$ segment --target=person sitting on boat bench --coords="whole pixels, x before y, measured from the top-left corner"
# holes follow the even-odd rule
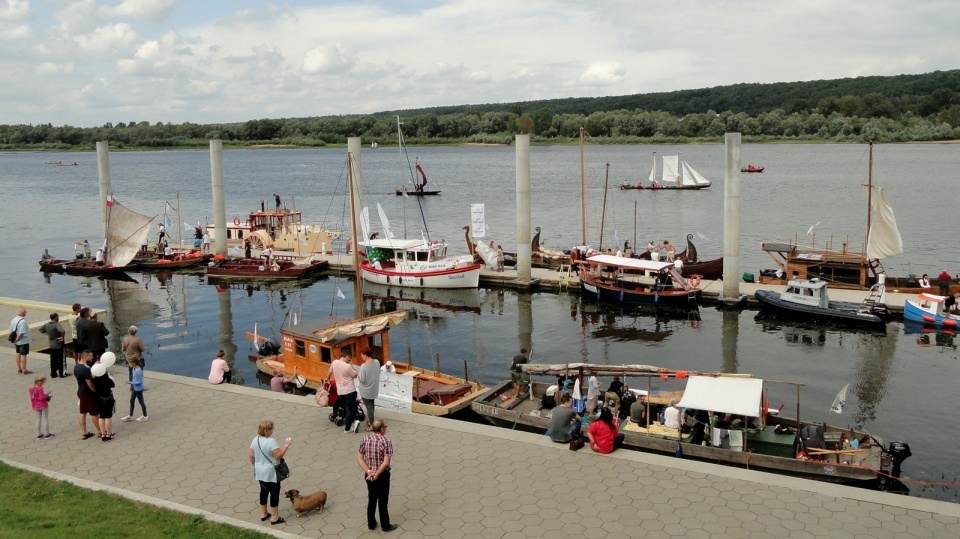
[[[553,442],[560,443],[569,443],[573,435],[579,435],[581,431],[581,416],[572,410],[572,400],[570,395],[565,393],[560,398],[560,404],[554,408],[551,414],[550,431],[550,438]]]
[[[918,280],[918,285],[922,288],[931,288],[931,286],[927,274],[923,274],[919,281]]]
[[[679,408],[676,407],[676,399],[671,399],[668,406],[664,412],[664,424],[667,428],[676,429],[680,429],[684,420],[682,412]]]
[[[630,405],[630,421],[639,425],[645,425],[647,404],[645,395],[638,395],[638,398]]]
[[[944,312],[957,312],[958,308],[958,300],[960,300],[960,292],[959,292],[952,295],[948,295],[944,301]]]

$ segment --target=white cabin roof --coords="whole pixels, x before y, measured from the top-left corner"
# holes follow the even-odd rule
[[[675,266],[672,262],[663,262],[623,257],[619,257],[611,255],[597,255],[587,258],[587,262],[596,265],[612,266],[630,269],[658,272],[666,268]]]
[[[360,245],[368,247],[401,250],[408,250],[418,248],[427,248],[425,241],[421,239],[381,239],[377,239],[358,242]]]

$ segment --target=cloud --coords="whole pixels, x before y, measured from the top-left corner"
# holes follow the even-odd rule
[[[304,72],[309,74],[334,73],[347,71],[353,67],[356,63],[356,55],[352,54],[339,43],[335,43],[314,48],[306,52],[303,59],[302,66]]]
[[[596,86],[612,85],[618,83],[623,80],[626,69],[618,62],[603,62],[593,64],[588,67],[579,78],[580,83],[587,85]]]
[[[34,71],[39,75],[55,75],[72,74],[75,70],[74,64],[70,62],[65,63],[43,62],[36,66]]]
[[[32,12],[29,0],[5,0],[5,4],[0,4],[0,22],[15,21],[26,21],[32,16]]]
[[[78,46],[81,53],[93,55],[99,55],[113,53],[122,53],[132,47],[140,38],[131,24],[123,23],[118,23],[112,25],[97,27],[92,33],[76,36],[74,40]]]
[[[105,6],[101,8],[104,15],[113,18],[128,18],[141,19],[155,24],[162,22],[167,19],[180,3],[180,0],[123,0],[116,7]]]

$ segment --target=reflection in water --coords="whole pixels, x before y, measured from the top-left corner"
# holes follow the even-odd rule
[[[722,372],[731,373],[739,373],[738,347],[739,325],[739,310],[729,309],[722,309],[722,318],[721,345],[723,361]]]
[[[605,343],[620,342],[638,342],[661,343],[685,328],[699,329],[700,319],[700,310],[668,310],[599,302],[581,299],[571,302],[570,315],[573,320],[580,316],[580,325],[585,337],[601,340]]]
[[[107,315],[108,319],[104,321],[110,331],[110,350],[120,350],[123,338],[128,334],[128,330],[131,325],[140,324],[144,321],[160,317],[158,305],[151,301],[149,292],[141,287],[139,283],[122,280],[101,280],[101,291],[106,295],[108,303]]]
[[[876,420],[876,410],[886,393],[887,381],[895,375],[894,359],[898,335],[895,331],[888,334],[880,336],[860,334],[859,358],[857,362],[857,380],[854,386],[854,390],[859,400],[859,408],[853,415],[855,422],[859,425]]]
[[[956,343],[956,330],[948,328],[935,328],[916,322],[905,320],[903,323],[905,335],[910,335],[914,337],[917,344],[922,347],[939,347],[946,350],[956,351],[958,347]]]
[[[219,311],[219,340],[220,348],[226,352],[225,359],[234,372],[239,373],[241,369],[234,369],[234,364],[236,353],[238,348],[234,342],[234,336],[233,317],[231,303],[232,289],[217,289],[217,295]],[[232,380],[232,383],[242,384],[242,380]]]

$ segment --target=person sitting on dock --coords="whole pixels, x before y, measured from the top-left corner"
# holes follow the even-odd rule
[[[931,288],[931,286],[927,274],[923,274],[921,278],[919,279],[918,284],[921,288]]]
[[[618,432],[617,426],[613,419],[613,415],[609,408],[601,407],[599,419],[591,423],[587,431],[587,435],[591,449],[598,453],[607,454],[611,453],[622,445],[624,439],[624,435]]]
[[[572,410],[572,400],[570,394],[563,394],[560,398],[559,405],[552,409],[550,425],[550,438],[553,442],[560,443],[569,443],[572,436],[580,434],[581,426],[581,416]]]
[[[232,374],[229,365],[225,359],[225,351],[220,349],[215,359],[212,361],[210,373],[207,380],[212,384],[218,385],[224,383],[230,383],[232,380]]]

